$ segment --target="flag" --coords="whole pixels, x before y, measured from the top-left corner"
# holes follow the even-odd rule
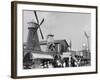
[[[69,47],[71,48],[72,47],[72,43],[70,39]]]
[[[84,31],[84,35],[87,37],[85,38],[89,38],[88,34],[85,32]]]

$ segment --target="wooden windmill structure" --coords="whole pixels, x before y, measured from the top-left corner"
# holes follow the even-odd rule
[[[41,51],[40,47],[39,40],[37,32],[38,28],[39,29],[42,39],[44,39],[44,37],[42,31],[40,27],[43,23],[44,21],[44,17],[41,21],[40,23],[36,12],[37,11],[34,11],[35,17],[37,22],[31,22],[27,23],[31,26],[28,27],[29,32],[28,33],[27,44],[27,48],[28,50],[37,51]]]

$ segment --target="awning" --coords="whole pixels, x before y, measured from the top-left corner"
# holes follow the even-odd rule
[[[48,54],[35,53],[32,53],[33,60],[34,59],[54,59],[53,56],[52,56]]]

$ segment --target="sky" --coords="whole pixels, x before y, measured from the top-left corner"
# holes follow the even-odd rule
[[[69,12],[62,12],[46,11],[48,12],[44,11],[36,11],[38,16],[39,22],[41,22],[41,21],[44,17],[44,21],[42,25],[40,26],[43,34],[44,36],[44,40],[46,40],[46,36],[49,34],[54,34],[54,39],[57,40],[65,40],[69,43],[71,39],[72,45],[72,49],[75,50],[80,50],[82,49],[82,45],[85,44],[87,45],[87,40],[84,34],[84,30],[90,37],[89,40],[90,42],[91,34],[91,14],[87,13],[89,14],[85,13],[77,13],[73,12],[75,13]],[[29,24],[26,24],[29,22],[34,21],[32,22],[37,22],[34,14],[34,11],[24,10],[23,13],[23,42],[27,42],[28,28]],[[38,34],[40,42],[42,40],[41,36],[39,32],[39,31],[38,29]]]

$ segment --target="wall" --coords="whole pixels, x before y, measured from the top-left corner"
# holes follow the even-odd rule
[[[10,78],[11,64],[11,10],[10,12],[11,8],[10,8],[11,6],[11,0],[0,0],[0,80],[15,80]],[[84,79],[91,80],[100,80],[100,70],[99,68],[99,72],[98,74],[84,75],[67,76],[53,77],[38,78],[34,78],[34,80],[86,80]],[[85,5],[98,5],[100,7],[99,4],[100,6],[100,1],[98,0],[29,0],[32,1],[37,1],[46,2],[50,2],[55,3],[53,2],[60,3],[74,4]],[[98,42],[98,48],[99,48],[100,42]],[[98,37],[98,41],[100,41],[100,37]],[[29,78],[31,79],[27,79],[29,80],[33,80],[33,78]],[[100,67],[100,64],[98,64],[98,67]],[[97,57],[100,57],[100,54],[97,55],[99,56]],[[98,16],[98,18],[99,20],[100,16]],[[98,34],[100,34],[100,32],[98,31]],[[98,49],[98,53],[100,52],[99,51]],[[98,60],[99,62],[100,60],[100,59]],[[100,10],[100,8],[98,9]],[[100,13],[100,11],[98,12]],[[98,28],[99,31],[99,27]],[[100,26],[100,25],[98,25],[99,26]]]

